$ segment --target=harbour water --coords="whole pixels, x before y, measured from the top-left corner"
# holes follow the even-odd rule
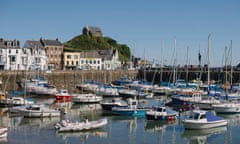
[[[67,113],[61,117],[45,118],[24,118],[21,116],[13,115],[8,113],[6,108],[1,108],[2,111],[0,121],[1,126],[8,126],[8,138],[0,140],[1,143],[18,144],[44,144],[48,143],[55,144],[95,144],[154,144],[183,144],[187,143],[192,144],[200,144],[205,143],[218,144],[222,143],[227,144],[234,144],[240,142],[240,115],[220,115],[228,120],[228,126],[213,129],[199,130],[184,130],[184,127],[180,120],[172,121],[147,121],[144,117],[140,118],[113,115],[110,113],[102,110],[100,104],[73,104],[69,102],[63,103],[53,103],[52,105],[56,107],[60,107],[65,109]],[[90,120],[95,120],[104,117],[108,119],[108,124],[100,129],[88,131],[79,132],[57,133],[54,124],[62,119],[69,119],[74,121],[78,121],[87,117]],[[154,105],[158,103],[158,98],[152,98],[143,101],[147,105]],[[47,100],[43,102],[49,101]]]

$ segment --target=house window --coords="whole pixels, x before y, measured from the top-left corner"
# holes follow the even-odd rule
[[[10,56],[10,63],[12,63],[16,62],[16,57],[14,56]]]
[[[84,60],[81,60],[81,64],[84,64]]]
[[[7,46],[11,46],[11,42],[7,42]]]
[[[96,64],[96,60],[94,60],[94,64]]]
[[[67,61],[67,65],[69,65],[69,61]]]
[[[74,55],[74,59],[78,59],[78,56],[76,55]]]
[[[100,64],[100,60],[98,60],[98,64]]]
[[[71,55],[67,55],[67,59],[71,59]]]
[[[11,49],[9,49],[9,54],[11,54]]]
[[[16,54],[18,54],[18,50],[16,50]]]
[[[72,65],[74,65],[74,61],[72,61]]]
[[[78,61],[76,61],[76,65],[78,65]]]

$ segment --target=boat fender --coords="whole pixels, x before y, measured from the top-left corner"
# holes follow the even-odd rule
[[[167,116],[167,120],[170,120],[170,116]]]

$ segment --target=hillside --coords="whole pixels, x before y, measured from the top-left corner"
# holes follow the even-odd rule
[[[125,61],[129,60],[130,56],[130,48],[125,44],[118,44],[117,41],[111,38],[107,37],[97,37],[84,35],[80,35],[75,37],[71,40],[70,40],[63,44],[65,48],[64,51],[77,52],[92,50],[99,50],[113,48],[117,49],[119,52],[119,57],[121,61]]]

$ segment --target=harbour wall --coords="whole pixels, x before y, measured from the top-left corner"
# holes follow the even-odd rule
[[[19,84],[21,80],[22,79],[27,78],[25,79],[34,78],[40,76],[47,80],[50,84],[55,86],[59,89],[62,88],[67,89],[71,92],[73,92],[76,90],[76,86],[77,84],[81,84],[86,80],[92,80],[103,83],[110,83],[115,80],[119,79],[122,75],[126,75],[130,78],[136,78],[138,73],[138,71],[132,70],[128,71],[122,70],[115,70],[117,71],[107,70],[100,71],[92,70],[73,70],[71,71],[53,71],[49,73],[47,73],[44,71],[0,71],[0,76],[2,79],[2,84],[1,89],[9,92],[13,90],[23,90],[20,86]]]
[[[17,90],[21,90],[19,83],[23,78],[27,78],[27,79],[35,77],[40,76],[46,79],[50,84],[55,86],[59,89],[62,88],[67,89],[71,92],[76,91],[76,84],[82,84],[86,80],[92,80],[103,83],[110,83],[115,80],[119,79],[122,75],[126,75],[130,78],[135,79],[139,79],[143,80],[145,77],[145,80],[159,84],[160,81],[168,81],[172,82],[173,78],[173,73],[169,70],[162,71],[144,70],[114,70],[116,71],[108,70],[99,71],[93,70],[73,70],[71,71],[52,71],[51,73],[47,73],[44,71],[0,71],[0,76],[2,79],[2,84],[1,89],[7,91]],[[230,75],[232,75],[232,82],[235,83],[240,82],[240,71],[233,71],[232,74],[224,72],[225,71],[220,72],[210,71],[210,79],[213,80],[218,81],[222,83],[226,81],[226,78],[230,83]],[[185,72],[187,71],[177,71],[176,74],[177,78],[187,80],[191,80],[196,79],[200,77],[202,81],[207,81],[207,72],[191,71]],[[227,79],[226,77],[227,74]]]

